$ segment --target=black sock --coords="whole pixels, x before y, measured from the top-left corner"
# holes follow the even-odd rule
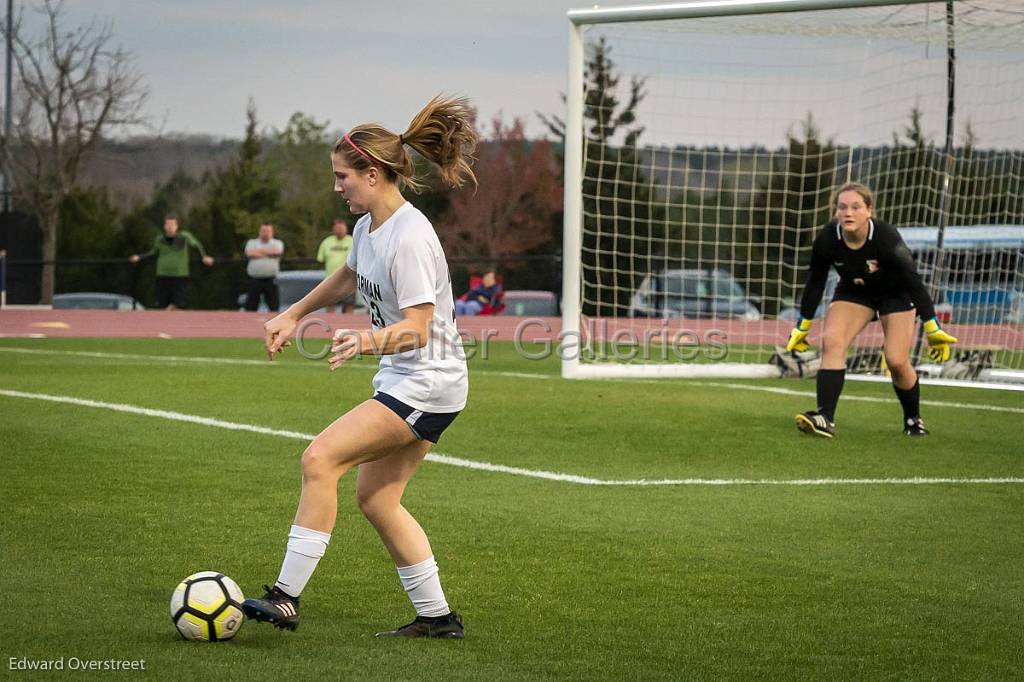
[[[920,415],[919,405],[920,401],[919,377],[910,389],[902,389],[893,384],[894,390],[902,406],[905,421],[909,420],[918,419]]]
[[[817,391],[818,411],[827,417],[831,423],[835,421],[835,412],[839,397],[843,388],[846,370],[845,369],[820,369],[817,374]]]

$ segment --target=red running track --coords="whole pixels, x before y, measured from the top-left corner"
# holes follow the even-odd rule
[[[266,313],[224,311],[115,311],[27,309],[9,308],[0,311],[0,337],[28,337],[257,338],[263,335],[262,324],[273,316]],[[727,342],[768,345],[783,343],[788,337],[792,322],[774,321],[647,320],[619,318],[604,318],[587,322],[588,333],[599,339],[614,339],[627,343],[632,339],[669,340],[686,333],[701,336],[712,331],[720,332],[719,338]],[[524,342],[556,339],[561,331],[561,318],[480,317],[459,317],[458,327],[464,335],[480,340],[485,336],[496,341],[513,341],[517,335]],[[976,325],[949,325],[946,329],[959,338],[961,346],[995,346],[1016,350],[1024,349],[1024,324],[994,326]],[[346,328],[363,329],[368,327],[368,319],[363,315],[324,314],[307,318],[321,320],[332,329]],[[882,335],[880,325],[874,322],[858,339],[858,345],[881,345]],[[311,336],[315,338],[327,337],[328,331],[321,325],[310,325]],[[812,330],[810,341],[816,343],[822,326],[819,321]]]

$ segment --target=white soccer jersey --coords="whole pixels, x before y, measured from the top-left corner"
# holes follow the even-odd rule
[[[368,213],[359,219],[353,231],[353,246],[346,265],[356,273],[358,289],[368,305],[372,326],[376,330],[404,320],[401,309],[430,302],[435,306],[427,344],[420,349],[382,356],[373,382],[374,390],[387,394],[419,410],[438,413],[459,411],[465,407],[468,391],[468,373],[461,341],[456,328],[450,276],[443,249],[428,219],[408,201],[372,233],[368,231],[372,216]]]

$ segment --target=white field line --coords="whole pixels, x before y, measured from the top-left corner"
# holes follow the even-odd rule
[[[237,364],[261,366],[275,366],[280,365],[266,360],[223,358],[195,356],[174,356],[101,352],[97,351],[72,351],[0,347],[0,352],[9,352],[50,355],[70,355],[100,359],[160,361],[173,362],[191,362],[211,364]],[[816,399],[815,392],[776,387],[724,382],[684,380],[686,385],[691,385],[768,393]],[[1017,414],[1024,414],[1024,408],[948,401],[921,400],[921,404],[926,406],[955,409],[966,409]],[[474,374],[515,378],[548,380],[561,378],[553,374],[484,370],[474,369]],[[889,404],[894,399],[846,394],[841,400]],[[597,381],[652,384],[665,386],[664,380],[647,379],[610,378]],[[373,362],[351,363],[352,368],[377,369]]]
[[[148,362],[156,362],[173,364],[178,363],[194,363],[214,365],[243,365],[267,367],[277,367],[283,364],[279,362],[272,362],[266,359],[247,359],[197,356],[183,356],[152,354],[139,354],[93,351],[49,350],[45,349],[32,349],[0,346],[0,353],[5,352],[38,355],[70,356],[104,360]],[[377,369],[377,364],[370,362],[353,362],[346,366],[362,369]],[[293,367],[323,369],[326,365],[326,358],[322,364],[305,363],[300,365],[289,365]]]
[[[826,486],[856,485],[1024,484],[1024,477],[946,478],[931,478],[927,477],[842,479],[833,478],[776,480],[772,479],[652,479],[608,480],[561,473],[526,469],[464,459],[437,453],[428,453],[427,461],[471,469],[562,482],[595,486]],[[256,425],[232,422],[166,410],[159,410],[124,404],[4,389],[0,389],[0,396],[45,401],[94,408],[232,430],[275,436],[308,442],[316,435],[286,430],[273,429]]]
[[[0,395],[17,398],[31,399],[110,410],[120,412],[233,430],[244,431],[307,441],[311,441],[316,436],[293,431],[273,429],[254,425],[236,423],[173,411],[145,408],[126,404],[105,402],[66,396],[58,396],[40,393],[33,393],[4,389],[0,389]]]
[[[197,356],[178,356],[122,353],[90,351],[53,350],[10,347],[0,347],[0,352],[4,352],[39,355],[65,355],[98,359],[132,360],[178,362],[187,362],[211,364],[269,365],[274,364],[266,360],[226,358],[216,358]]]
[[[720,382],[699,382],[698,385],[743,390],[758,391],[783,395],[806,397],[817,399],[814,391],[800,391],[784,388],[765,386],[754,386],[747,384],[739,384]],[[920,403],[927,406],[957,409],[969,409],[1020,414],[1024,414],[1024,408],[947,401],[921,400]],[[891,403],[895,398],[885,398],[844,394],[841,399],[845,401],[855,401],[881,403]]]

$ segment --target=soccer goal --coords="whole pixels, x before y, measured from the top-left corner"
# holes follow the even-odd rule
[[[876,190],[876,217],[902,228],[947,328],[960,338],[956,360],[944,366],[929,365],[925,351],[914,352],[922,375],[980,382],[1024,382],[1024,80],[1024,0],[895,3],[885,0],[713,0],[697,2],[570,11],[569,65],[565,135],[565,187],[562,374],[566,377],[779,377],[769,358],[794,324],[814,235],[830,219],[832,190],[846,181],[862,181]],[[881,330],[875,322],[857,340],[863,355],[852,372],[880,373]],[[819,318],[809,340],[816,345],[823,325]]]

